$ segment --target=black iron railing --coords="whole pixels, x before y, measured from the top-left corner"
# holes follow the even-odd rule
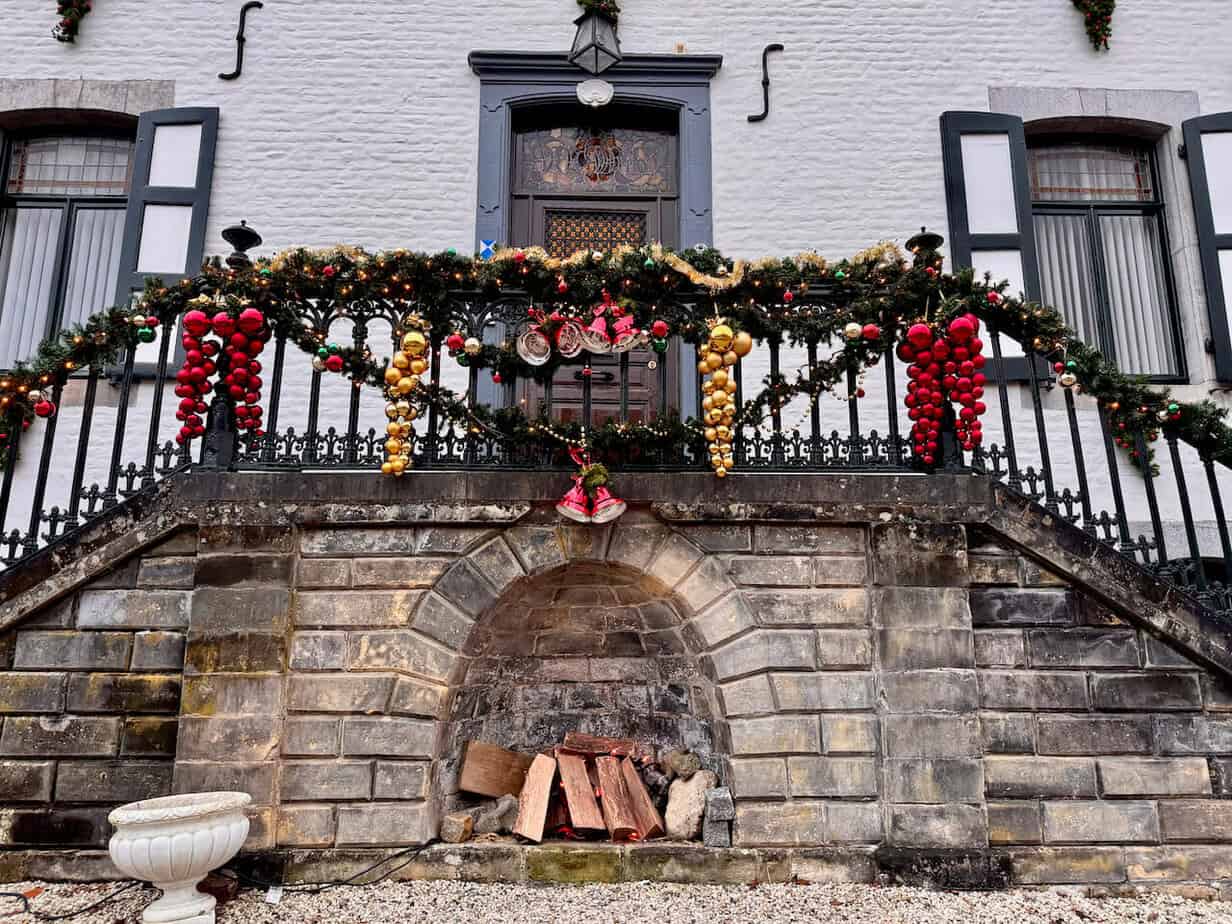
[[[194,451],[174,441],[179,425],[173,417],[172,337],[162,337],[154,362],[139,365],[131,352],[117,369],[89,368],[51,395],[60,413],[9,439],[0,489],[1,561],[10,568],[158,483],[166,475],[199,467],[281,471],[346,470],[379,473],[386,438],[383,396],[310,367],[285,330],[278,330],[265,369],[270,383],[264,435],[234,430],[226,400],[210,414],[210,433]],[[1029,378],[1024,384],[990,383],[985,443],[965,453],[954,438],[952,416],[943,435],[942,470],[991,476],[1199,599],[1212,610],[1232,614],[1232,548],[1222,494],[1232,488],[1228,468],[1171,435],[1150,447],[1137,438],[1139,461],[1153,454],[1154,465],[1135,464],[1117,442],[1108,413],[1040,371],[1048,368],[1027,350]],[[800,398],[784,406],[771,405],[765,419],[739,423],[734,438],[735,472],[799,474],[889,470],[929,477],[912,458],[899,361],[889,349],[865,375],[849,374],[836,403]],[[414,470],[574,468],[565,451],[530,447],[446,418],[433,407],[421,422],[413,453]],[[393,305],[317,302],[302,306],[302,323],[344,345],[394,350],[400,315]],[[657,396],[651,417],[700,417],[702,392],[695,348],[678,342],[656,365]],[[527,299],[515,292],[492,301],[462,290],[453,295],[458,329],[482,337],[501,337],[526,313]],[[773,376],[815,363],[828,344],[814,341],[791,349],[769,338],[735,369],[738,403],[762,383],[746,380],[757,368]],[[700,432],[694,440],[609,459],[617,469],[710,470]],[[478,401],[481,371],[448,363],[441,341],[430,343],[432,386],[455,385],[473,408]],[[632,363],[626,354],[612,372],[622,415],[628,412]],[[581,376],[581,424],[597,423],[593,376]],[[515,381],[496,385],[497,404],[518,405],[528,392]],[[997,366],[1011,346],[992,328],[986,334]],[[667,366],[674,356],[682,377],[697,377],[696,387],[679,386]],[[807,295],[824,309],[827,290],[819,285]],[[551,406],[550,382],[533,397]]]

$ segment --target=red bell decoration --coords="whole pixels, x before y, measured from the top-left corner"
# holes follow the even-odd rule
[[[580,474],[575,480],[573,488],[568,491],[556,505],[556,510],[563,516],[576,522],[585,523],[591,523],[590,502],[582,486],[582,478]]]
[[[595,497],[593,511],[591,518],[594,523],[599,524],[607,523],[620,517],[627,509],[627,503],[613,495],[606,486],[598,486],[595,491]]]

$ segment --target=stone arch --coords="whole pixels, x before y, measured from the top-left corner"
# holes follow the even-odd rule
[[[722,755],[730,751],[725,710],[714,681],[711,651],[754,625],[722,559],[647,513],[630,513],[612,526],[573,526],[544,513],[480,540],[446,570],[417,604],[412,626],[452,649],[434,749],[433,797],[439,807],[455,794],[461,739],[477,736],[529,752],[558,742],[566,730],[649,738],[660,746],[687,746],[702,752],[710,766],[725,777]]]

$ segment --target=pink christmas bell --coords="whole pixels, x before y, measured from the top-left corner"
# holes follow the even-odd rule
[[[632,348],[636,343],[638,331],[634,325],[636,321],[632,315],[624,315],[616,320],[613,325],[613,334],[612,338],[614,350],[620,352],[624,352]]]
[[[627,509],[626,502],[613,495],[605,486],[601,486],[596,489],[596,495],[592,520],[595,524],[601,524],[609,522],[621,516]]]
[[[611,351],[612,339],[608,332],[607,323],[603,317],[597,315],[594,320],[582,333],[583,342],[587,350],[594,354],[602,354]]]
[[[566,493],[556,505],[556,509],[562,516],[581,523],[588,523],[592,521],[589,500],[582,486],[582,480],[579,476],[575,481],[574,487]]]

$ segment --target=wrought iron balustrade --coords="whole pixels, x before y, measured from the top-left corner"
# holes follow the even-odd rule
[[[385,438],[384,396],[312,368],[289,339],[290,331],[277,330],[265,365],[270,384],[264,434],[229,428],[230,413],[218,415],[204,443],[192,451],[174,441],[173,340],[163,336],[152,368],[141,369],[131,353],[117,369],[88,368],[50,396],[61,412],[10,439],[0,491],[1,559],[7,568],[68,536],[173,473],[220,465],[238,471],[362,471],[378,478]],[[1134,448],[1144,460],[1153,449],[1155,465],[1131,465],[1104,411],[1041,372],[1044,363],[1029,362],[1030,378],[1024,385],[991,379],[985,444],[964,453],[950,427],[944,432],[941,471],[991,476],[1200,599],[1209,609],[1232,614],[1232,549],[1222,496],[1232,485],[1227,467],[1174,437]],[[929,477],[910,454],[901,363],[890,349],[864,377],[851,372],[835,403],[800,398],[734,428],[735,472],[797,477],[842,472],[877,471]],[[519,445],[490,432],[451,421],[432,408],[420,422],[413,453],[413,470],[575,468],[566,452]],[[297,307],[303,325],[345,345],[392,351],[405,302],[333,303],[318,299]],[[676,341],[657,365],[656,419],[700,417],[702,394],[695,347]],[[511,291],[495,301],[461,289],[452,295],[457,330],[499,342],[526,314],[528,299]],[[829,345],[819,341],[792,348],[770,337],[735,369],[738,403],[762,387],[753,370],[776,376],[808,369]],[[616,470],[709,471],[700,430],[695,439],[664,449],[652,446],[606,458]],[[454,365],[438,339],[430,342],[431,385],[453,385],[476,408],[485,371]],[[620,415],[628,414],[632,363],[626,354],[614,370]],[[581,376],[581,424],[597,424],[593,376]],[[516,380],[495,386],[497,404],[516,406],[524,393]],[[995,329],[986,336],[997,360],[1010,346]],[[697,382],[673,389],[668,361]],[[819,285],[805,296],[821,311],[826,310],[827,290]],[[694,308],[708,311],[705,295],[699,291]],[[538,396],[550,407],[551,383]]]

